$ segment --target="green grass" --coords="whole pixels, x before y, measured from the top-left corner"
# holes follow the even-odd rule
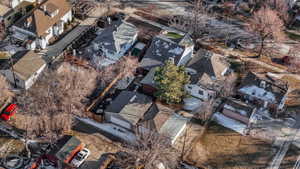
[[[183,36],[174,32],[168,32],[166,35],[171,38],[175,39],[179,39],[183,37]]]

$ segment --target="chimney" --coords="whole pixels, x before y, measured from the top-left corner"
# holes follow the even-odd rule
[[[46,4],[41,6],[44,12],[46,13],[47,12],[47,8]]]
[[[266,81],[261,81],[260,83],[260,87],[265,88],[266,88]]]
[[[44,0],[36,0],[35,3],[37,4],[41,4]]]
[[[26,21],[26,27],[29,27],[31,25],[32,21],[32,17],[28,17]]]

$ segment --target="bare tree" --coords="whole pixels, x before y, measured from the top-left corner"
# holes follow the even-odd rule
[[[10,7],[11,1],[12,0],[1,0],[0,3],[0,4],[4,5],[8,7]]]
[[[100,71],[101,80],[105,82],[107,84],[111,83],[114,80],[118,80],[125,77],[130,76],[134,74],[139,65],[138,58],[137,58],[133,56],[125,56],[127,57],[123,57],[121,60],[102,69]]]
[[[289,1],[285,0],[267,0],[266,3],[268,6],[277,11],[279,16],[284,22],[287,26],[288,26],[291,21],[291,18],[289,12]]]
[[[203,33],[207,32],[206,24],[208,23],[211,18],[213,18],[212,14],[209,13],[204,5],[203,0],[196,0],[194,2],[192,11],[190,12],[188,16],[184,16],[184,15],[172,17],[169,22],[169,25],[182,31],[194,33],[192,34],[196,37],[200,37]]]
[[[4,22],[1,22],[0,20],[0,40],[4,40],[6,36],[6,32]]]
[[[282,20],[280,18],[277,12],[273,10],[268,7],[262,7],[261,9],[254,13],[253,17],[249,20],[249,23],[247,28],[252,32],[256,33],[259,36],[260,40],[260,45],[258,53],[258,57],[260,57],[263,53],[270,45],[281,42],[285,39],[284,28],[284,24]],[[268,42],[268,45],[265,43]]]
[[[289,58],[287,65],[288,63],[288,70],[291,72],[295,73],[299,73],[300,71],[299,72],[300,66],[300,58],[298,56],[300,53],[300,45],[296,44],[298,45],[293,46],[290,50],[289,52],[289,56],[288,60]]]
[[[205,123],[209,118],[210,116],[213,112],[213,104],[215,100],[216,99],[210,99],[210,100],[203,102],[203,103],[199,109],[196,111],[199,112],[198,117],[204,121]]]
[[[54,141],[64,133],[70,131],[72,124],[74,115],[80,116],[84,116],[85,103],[87,98],[96,85],[97,74],[93,71],[87,69],[76,67],[64,62],[57,72],[55,71],[49,71],[44,74],[36,85],[17,98],[17,101],[19,105],[21,114],[26,117],[31,117],[25,121],[18,121],[18,125],[21,125],[27,132],[29,138],[41,138],[43,137]],[[30,128],[26,127],[29,121]]]
[[[237,78],[238,78],[236,74],[234,73],[232,73],[227,76],[226,77],[220,84],[222,84],[221,90],[219,91],[219,95],[222,97],[226,97],[231,96],[235,93],[234,92],[236,85]]]
[[[57,74],[55,76],[56,82],[53,87],[56,91],[55,90],[56,95],[60,98],[59,102],[61,103],[61,109],[65,112],[76,115],[82,116],[85,109],[85,105],[88,101],[88,97],[93,91],[96,87],[97,83],[97,79],[98,73],[91,69],[87,69],[79,67],[73,66],[67,63],[63,63],[58,70]]]
[[[157,169],[160,164],[163,164],[167,168],[176,168],[179,159],[180,153],[171,146],[168,138],[163,136],[158,135],[157,133],[151,132],[151,133],[141,136],[138,145],[136,146],[125,145],[121,151],[125,152],[122,158],[117,158],[115,165],[122,168],[139,169]]]
[[[0,76],[0,106],[10,97],[12,97],[14,95],[13,92],[11,92],[9,83],[7,81],[5,77],[1,75]]]

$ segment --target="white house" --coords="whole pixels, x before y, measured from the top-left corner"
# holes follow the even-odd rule
[[[213,90],[212,90],[200,85],[191,84],[187,84],[186,86],[185,84],[185,91],[190,95],[194,97],[202,100],[203,101],[208,101],[216,96],[216,92]]]
[[[129,49],[136,42],[138,34],[138,30],[137,27],[129,23],[124,21],[118,20],[119,21],[112,22],[110,26],[101,31],[95,39],[91,44],[86,50],[86,56],[90,58],[94,63],[97,66],[106,66],[110,64],[114,63],[124,56],[125,54]]]
[[[25,1],[33,3],[37,0],[11,0],[10,3],[10,7],[13,8],[17,7],[18,5]]]
[[[48,0],[41,3],[37,5],[37,6],[31,14],[25,16],[12,26],[11,30],[13,33],[13,37],[22,41],[27,41],[27,49],[33,50],[37,48],[45,49],[49,43],[49,40],[53,37],[58,36],[62,34],[64,30],[64,24],[72,20],[72,12],[70,4],[65,0]]]
[[[7,65],[10,65],[9,61],[5,63],[2,64],[7,66],[2,67],[1,68],[0,72],[13,84],[15,84],[20,88],[28,90],[35,82],[39,76],[43,71],[46,67],[46,62],[42,59],[40,55],[37,54],[32,51],[27,51],[26,53],[22,52],[15,54],[16,59],[11,59],[16,61],[17,62],[13,63],[12,67]],[[19,60],[17,59],[16,58],[19,58]]]

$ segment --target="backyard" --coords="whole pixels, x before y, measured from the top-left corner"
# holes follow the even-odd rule
[[[218,125],[214,123],[211,123],[204,134],[196,143],[193,148],[188,157],[188,161],[192,164],[199,166],[203,164],[206,166],[211,166],[212,168],[233,169],[246,169],[263,168],[267,168],[268,163],[272,158],[276,152],[276,149],[269,144],[260,140],[255,139],[245,136],[243,136],[235,132]]]

